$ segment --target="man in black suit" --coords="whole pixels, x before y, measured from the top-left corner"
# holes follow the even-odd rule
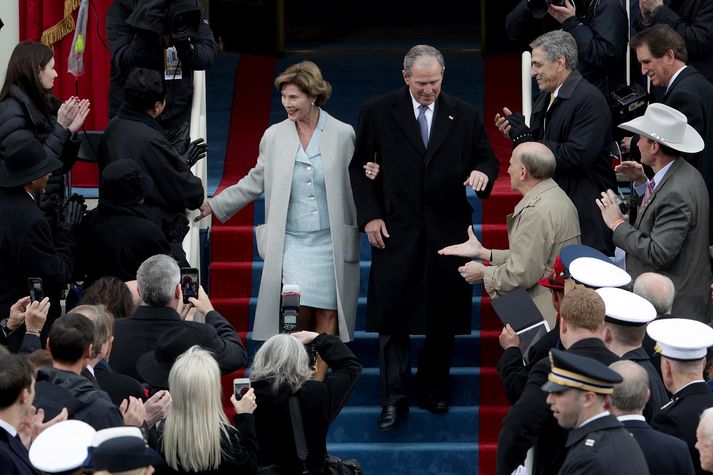
[[[524,391],[502,422],[502,426],[498,439],[496,459],[496,475],[510,475],[525,459],[528,449],[534,445],[534,474],[541,475],[557,473],[564,460],[566,453],[565,446],[566,434],[556,421],[546,403],[546,395],[541,388],[547,380],[551,367],[549,359],[543,358],[529,372]],[[602,340],[605,310],[604,302],[594,290],[586,288],[576,288],[565,295],[560,308],[560,339],[563,347],[573,354],[589,357],[607,365],[619,360],[618,356],[607,349]]]
[[[647,372],[639,365],[631,361],[620,361],[614,363],[609,367],[622,376],[623,381],[615,386],[610,398],[610,411],[636,439],[645,457],[651,475],[694,475],[694,469],[687,445],[683,441],[665,433],[654,430],[646,421],[643,415],[643,410],[649,399],[649,384]]]
[[[245,367],[247,362],[246,351],[234,328],[215,310],[201,286],[199,290],[199,299],[189,298],[190,305],[182,305],[183,297],[180,282],[180,270],[175,260],[168,255],[157,255],[144,260],[137,272],[138,290],[143,302],[130,317],[117,320],[115,324],[113,346],[109,361],[114,371],[142,380],[136,369],[136,362],[141,355],[154,349],[158,337],[168,328],[180,326],[186,327],[207,326],[212,336],[212,344],[205,348],[213,353],[223,374]],[[189,321],[196,310],[204,314],[206,323]]]
[[[653,428],[678,438],[686,442],[697,474],[704,474],[696,446],[696,432],[701,414],[704,410],[713,406],[713,395],[703,379],[707,348],[713,345],[713,330],[710,326],[694,320],[677,318],[653,321],[647,328],[647,332],[661,346],[661,368],[664,382],[672,397],[671,401],[661,408],[660,412],[655,416],[651,424]]]
[[[56,418],[43,424],[42,419],[44,415],[43,410],[36,414],[33,405],[35,395],[33,369],[24,357],[10,354],[2,350],[0,354],[0,472],[4,475],[33,475],[38,473],[31,464],[28,457],[28,450],[33,430],[35,435],[51,425],[67,418],[67,411],[63,410]]]
[[[64,213],[66,219],[53,234],[49,224],[37,205],[36,196],[42,193],[52,171],[62,167],[62,162],[49,157],[41,143],[35,140],[25,140],[8,144],[0,170],[0,259],[0,316],[7,316],[12,305],[28,294],[28,277],[41,277],[45,293],[52,301],[46,324],[39,328],[27,328],[24,322],[9,332],[0,332],[0,344],[6,344],[14,353],[19,350],[26,332],[45,338],[53,320],[61,314],[59,299],[60,289],[69,282],[74,268],[74,256],[76,252],[75,238],[72,230],[81,218],[81,206],[72,213]],[[79,202],[72,202],[73,207]]]
[[[698,153],[683,153],[682,156],[702,174],[710,195],[713,188],[713,122],[710,118],[713,114],[713,85],[693,65],[688,65],[689,55],[682,37],[669,26],[660,24],[642,31],[632,40],[631,45],[636,51],[637,58],[641,66],[642,73],[650,77],[652,85],[657,86],[654,100],[672,107],[685,115],[689,124],[699,133],[707,146]],[[630,149],[634,157],[640,156],[637,146],[639,135],[622,139],[623,149]],[[713,208],[709,208],[709,243],[713,243]]]
[[[458,268],[466,263],[467,259],[436,254],[439,249],[465,240],[472,213],[463,185],[470,186],[481,199],[489,195],[500,167],[486,136],[480,115],[474,107],[440,91],[445,68],[442,54],[433,47],[418,44],[406,54],[402,74],[407,87],[367,102],[361,110],[350,172],[359,225],[367,234],[372,250],[367,306],[367,329],[380,333],[380,372],[382,384],[382,412],[379,418],[379,430],[391,430],[408,410],[408,387],[411,374],[409,352],[409,335],[426,333],[426,338],[419,362],[416,387],[420,404],[433,412],[446,412],[448,408],[448,378],[454,347],[454,334],[471,333],[472,287],[460,277]],[[364,173],[363,166],[370,161],[381,165],[379,177],[373,181]]]

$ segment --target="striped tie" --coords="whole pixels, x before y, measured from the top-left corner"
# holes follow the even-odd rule
[[[643,209],[653,194],[653,193],[655,186],[655,181],[652,179],[648,182],[647,187],[645,193],[640,206],[640,209]]]

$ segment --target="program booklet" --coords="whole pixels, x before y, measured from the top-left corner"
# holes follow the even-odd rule
[[[526,364],[530,363],[527,359],[530,348],[535,343],[550,330],[549,326],[532,299],[525,289],[519,288],[514,291],[492,300],[492,305],[503,325],[508,324],[513,328],[518,335],[520,343],[519,346]]]

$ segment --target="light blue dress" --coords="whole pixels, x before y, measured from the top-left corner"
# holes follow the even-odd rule
[[[295,161],[287,216],[283,258],[283,284],[299,284],[301,295],[301,305],[324,309],[337,309],[336,278],[330,230],[323,165],[319,148],[319,142],[325,126],[326,116],[321,110],[317,125],[306,150],[299,145]]]

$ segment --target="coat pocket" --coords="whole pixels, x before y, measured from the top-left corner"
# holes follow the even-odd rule
[[[358,262],[360,258],[360,234],[358,226],[345,225],[345,235],[344,262]]]
[[[255,236],[258,255],[259,255],[261,259],[265,260],[265,254],[267,243],[266,244],[267,234],[267,228],[265,224],[262,224],[255,227],[254,230]]]

